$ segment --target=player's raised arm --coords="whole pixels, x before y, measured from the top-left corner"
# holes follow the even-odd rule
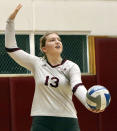
[[[8,19],[7,21],[5,33],[5,47],[8,48],[16,48],[17,46],[15,36],[15,32],[14,21],[17,14],[21,8],[22,6],[20,3],[11,14]]]
[[[35,64],[35,62],[37,58],[37,57],[31,55],[25,52],[19,48],[18,48],[15,36],[15,26],[14,21],[17,14],[21,8],[22,6],[20,3],[11,14],[8,19],[6,24],[5,37],[5,46],[6,50],[8,53],[17,63],[26,68],[29,70],[33,71],[33,68]]]

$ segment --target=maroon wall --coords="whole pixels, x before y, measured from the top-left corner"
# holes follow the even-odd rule
[[[108,88],[111,94],[111,98],[112,98],[111,102],[109,106],[104,112],[100,114],[100,131],[117,131],[117,124],[116,126],[117,120],[117,108],[116,110],[117,104],[117,70],[117,38],[95,38],[95,42],[96,56],[96,60],[97,84],[99,84],[103,85]]]
[[[0,78],[0,131],[11,131],[11,119],[10,114],[11,116],[10,111],[11,111],[10,108],[10,99],[9,84],[9,78]]]
[[[11,77],[9,78],[0,78],[0,131],[30,131],[31,121],[30,112],[33,96],[34,90],[34,86],[35,86],[33,77]],[[78,112],[78,116],[81,129],[81,131],[98,131],[99,123],[99,118],[98,114],[95,114],[88,111],[84,107],[74,96],[73,99],[76,108]],[[91,86],[96,84],[96,76],[91,76],[87,75],[89,76],[82,76],[83,83],[84,83],[87,88],[88,88]]]
[[[31,122],[30,111],[32,103],[33,96],[34,92],[34,85],[35,87],[34,79],[31,77],[15,77],[13,78],[9,78],[10,80],[10,89],[11,105],[11,121],[12,131],[30,131],[30,127],[32,120]]]

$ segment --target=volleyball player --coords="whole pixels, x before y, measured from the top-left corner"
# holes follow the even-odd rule
[[[85,100],[87,91],[83,84],[82,83],[81,77],[81,73],[79,68],[78,65],[71,61],[62,59],[61,55],[63,48],[61,40],[57,33],[49,33],[44,35],[40,40],[40,48],[43,53],[44,53],[45,57],[43,58],[34,56],[27,53],[17,47],[17,43],[15,37],[14,20],[18,12],[22,6],[23,5],[19,4],[10,16],[7,21],[5,35],[5,46],[8,53],[18,64],[26,68],[32,72],[34,76],[36,86],[33,100],[31,112],[32,120],[32,126],[31,131],[80,131],[76,111],[72,101],[72,95],[74,94],[81,102],[86,108],[90,110],[87,105]],[[93,111],[96,112],[100,112],[98,111]]]

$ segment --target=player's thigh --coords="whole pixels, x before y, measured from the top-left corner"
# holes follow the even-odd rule
[[[68,123],[67,127],[67,131],[80,131],[80,129],[78,119],[71,119],[71,121],[66,122]]]
[[[69,131],[80,131],[80,129],[77,125],[77,127],[76,126],[72,127],[66,130]]]
[[[56,123],[56,127],[54,127],[55,129],[55,131],[80,131],[79,122],[78,124],[78,119],[77,118],[73,118],[61,117],[60,119],[60,117],[56,119],[57,125]]]
[[[42,125],[32,125],[31,130],[32,131],[52,131],[50,130],[44,126]]]

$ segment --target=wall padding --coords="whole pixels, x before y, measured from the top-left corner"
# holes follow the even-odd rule
[[[33,96],[34,92],[34,88],[35,84],[34,83],[34,79],[31,77],[15,77],[17,78],[13,77],[15,78],[10,78],[10,88],[11,104],[11,117],[12,125],[11,123],[12,129],[12,131],[29,131],[30,129],[31,122],[30,111],[32,103]]]
[[[100,131],[116,131],[117,129],[117,108],[116,110],[117,104],[117,70],[117,38],[95,38],[95,42],[96,56],[96,61],[97,79],[97,84],[99,84],[103,85],[107,88],[108,88],[111,94],[111,102],[109,106],[104,112],[100,114]]]
[[[10,121],[11,123],[10,119],[11,121],[10,114],[10,99],[9,84],[9,78],[5,77],[7,78],[0,78],[0,131],[11,131],[11,124]]]

